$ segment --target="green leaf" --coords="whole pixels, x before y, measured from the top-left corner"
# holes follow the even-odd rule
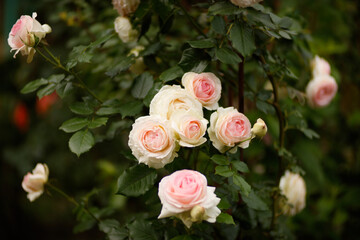
[[[56,92],[62,99],[70,95],[74,90],[75,89],[72,82],[61,82],[61,83],[57,85],[56,90]]]
[[[242,60],[234,51],[227,47],[223,47],[221,48],[217,48],[215,52],[216,57],[222,62],[226,64],[237,64],[241,62],[242,62]]]
[[[128,196],[139,196],[147,192],[154,184],[157,177],[157,173],[156,173],[155,169],[150,168],[142,164],[139,164],[127,169],[119,176],[118,181],[118,185],[117,194],[120,194]]]
[[[103,36],[101,37],[95,41],[89,44],[87,48],[91,49],[92,48],[99,47],[97,46],[101,45],[106,42],[111,38],[114,36],[115,36],[114,30],[112,29],[110,29],[108,30],[104,32],[103,31]]]
[[[105,232],[109,240],[119,240],[128,239],[128,232],[125,228],[121,228],[120,225],[120,224],[117,220],[113,219],[106,219],[100,221],[99,226],[100,231]]]
[[[232,216],[226,213],[220,213],[220,215],[216,218],[216,222],[221,223],[227,224],[231,224],[235,225],[235,223]]]
[[[228,201],[227,198],[223,197],[225,198],[221,198],[221,200],[219,204],[216,206],[220,209],[228,209],[232,206],[231,205]]]
[[[73,48],[69,55],[69,59],[66,65],[66,69],[70,69],[76,66],[78,62],[88,63],[90,62],[93,56],[93,54],[86,50],[89,48],[86,46],[81,45]]]
[[[52,83],[50,83],[50,84],[41,89],[37,91],[37,95],[39,99],[40,99],[45,96],[49,95],[55,91],[57,86],[56,84]]]
[[[241,13],[244,10],[240,8],[229,2],[218,2],[209,7],[208,11],[210,15],[232,15]]]
[[[239,175],[235,174],[233,177],[233,180],[234,184],[235,184],[240,187],[240,190],[243,195],[248,196],[251,190],[251,186]]]
[[[87,126],[89,122],[87,118],[81,118],[75,117],[77,118],[73,118],[66,121],[58,128],[62,130],[65,132],[69,133],[77,131]]]
[[[176,66],[170,68],[160,74],[159,79],[164,83],[175,79],[182,76],[184,73],[184,72],[181,67],[180,67],[176,65]]]
[[[28,83],[21,89],[21,93],[24,94],[30,93],[35,91],[40,87],[48,83],[48,80],[47,80],[43,78],[39,79],[32,81]]]
[[[135,82],[133,87],[131,91],[132,95],[134,98],[143,99],[147,94],[152,87],[154,83],[154,81],[152,75],[148,72],[144,72],[144,73],[135,78]]]
[[[220,34],[225,34],[226,26],[226,24],[223,18],[224,17],[218,16],[214,16],[214,17],[211,23],[211,27],[214,32]]]
[[[233,43],[233,47],[241,53],[244,57],[246,56],[250,56],[252,53],[256,48],[254,35],[252,29],[240,23],[236,23],[232,28],[230,32],[230,39]]]
[[[146,96],[143,101],[144,105],[148,107],[153,98],[159,91],[163,85],[161,82],[156,82],[150,90]]]
[[[74,153],[79,157],[82,153],[89,151],[95,143],[94,137],[93,136],[91,132],[87,129],[84,130],[76,132],[74,135],[73,134],[69,141],[69,146],[70,150]]]
[[[157,240],[158,238],[153,226],[152,226],[150,222],[147,222],[143,220],[135,220],[134,222],[128,225],[129,230],[131,239],[138,240]]]
[[[194,48],[201,48],[199,49],[206,48],[211,48],[215,47],[214,39],[201,39],[203,40],[188,41],[189,45]]]
[[[256,106],[258,109],[266,114],[275,114],[274,109],[272,105],[266,102],[259,100],[257,101],[256,102]]]
[[[113,67],[108,70],[105,74],[110,77],[113,78],[118,75],[122,72],[127,70],[134,62],[134,57],[133,55],[129,55],[131,56],[124,57],[118,61],[119,63]]]
[[[233,173],[229,167],[230,166],[217,166],[215,169],[215,174],[220,175],[224,177],[229,177],[233,175]]]
[[[53,74],[55,75],[51,75],[48,80],[50,83],[54,83],[57,84],[61,82],[65,77],[65,75],[63,74]]]
[[[103,125],[107,125],[106,124],[108,120],[108,118],[106,117],[98,117],[100,118],[95,118],[90,121],[88,125],[89,128],[91,129],[99,127]]]
[[[241,161],[234,161],[230,163],[233,165],[232,166],[239,171],[245,173],[249,172],[249,168],[248,168],[247,164]]]
[[[83,115],[89,115],[93,113],[94,111],[87,103],[83,102],[76,102],[72,104],[69,107],[72,112],[76,114]]]
[[[147,56],[156,54],[162,47],[162,43],[161,42],[158,42],[154,43],[150,45],[144,50],[141,53],[140,51],[140,56]]]
[[[265,202],[259,197],[258,197],[254,191],[251,191],[248,196],[242,196],[243,201],[247,204],[249,208],[256,210],[265,211],[269,209]]]
[[[217,154],[215,156],[214,154],[211,158],[212,161],[219,165],[229,165],[229,162],[226,156]]]
[[[134,116],[140,113],[141,113],[142,110],[144,105],[143,104],[141,101],[132,101],[122,105],[119,109],[120,114],[121,112],[122,118],[124,118],[128,116]]]
[[[193,72],[200,73],[204,71],[208,64],[210,59],[208,55],[201,50],[199,49],[190,48],[185,50],[184,50],[180,61],[178,64],[185,72],[189,72],[189,71]]]

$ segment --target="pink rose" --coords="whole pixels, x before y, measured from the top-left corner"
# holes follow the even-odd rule
[[[141,117],[136,120],[129,135],[129,140],[128,144],[132,151],[132,154],[137,158],[140,163],[144,163],[150,167],[157,168],[161,168],[165,165],[173,161],[173,160],[177,155],[176,153],[177,147],[172,129],[168,124],[168,121],[163,119],[158,116],[144,116],[146,117]]]
[[[200,145],[207,141],[207,140],[204,136],[206,132],[208,121],[196,112],[190,110],[186,111],[180,110],[171,115],[170,119],[172,127],[176,134],[176,136],[179,141],[179,146],[190,147],[195,147]]]
[[[47,33],[51,32],[50,26],[46,24],[42,25],[35,19],[37,14],[33,12],[32,17],[25,15],[21,16],[13,26],[9,34],[8,41],[9,46],[11,47],[11,51],[16,51],[13,58],[15,58],[19,51],[23,55],[28,55],[27,62],[31,62],[33,57],[35,53],[35,49],[33,47],[45,37]]]
[[[248,118],[244,114],[240,113],[232,107],[224,108],[220,107],[216,112],[212,113],[210,120],[210,126],[208,130],[209,137],[212,142],[214,147],[218,149],[222,153],[236,146],[243,148],[248,148],[252,136],[251,129],[251,124]],[[237,148],[229,150],[233,153],[236,152]]]
[[[210,110],[214,110],[219,107],[218,102],[221,96],[221,83],[219,79],[212,73],[203,73],[199,74],[192,72],[188,72],[183,75],[182,80],[182,84],[189,93],[196,98],[201,102],[204,107]]]
[[[323,107],[329,104],[334,97],[337,91],[338,86],[334,78],[329,75],[318,75],[313,79],[309,82],[306,88],[306,93],[309,105],[313,107]]]
[[[313,73],[314,78],[315,77],[319,75],[330,75],[331,71],[331,68],[329,63],[324,59],[319,57],[320,56],[315,56],[315,58],[311,61],[311,65]]]
[[[38,198],[43,192],[44,190],[44,185],[48,180],[49,170],[46,164],[42,164],[38,163],[32,173],[27,173],[24,177],[22,184],[23,189],[28,193],[27,197],[31,202]]]
[[[202,174],[196,171],[190,170],[179,170],[170,175],[165,177],[160,181],[158,194],[163,206],[160,214],[158,218],[163,218],[173,216],[179,217],[188,228],[192,226],[192,222],[205,220],[212,223],[216,221],[216,217],[220,214],[220,210],[216,207],[221,200],[215,196],[215,187],[208,187],[206,177]]]

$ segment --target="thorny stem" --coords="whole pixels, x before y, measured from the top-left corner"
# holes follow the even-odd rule
[[[280,107],[278,100],[279,100],[278,93],[278,85],[271,72],[270,72],[266,69],[265,68],[266,62],[263,56],[260,56],[259,59],[261,62],[263,66],[263,68],[266,74],[272,85],[274,97],[272,104],[275,109],[279,122],[279,149],[282,149],[284,147],[285,131],[286,131],[285,126],[285,119]],[[276,222],[277,218],[277,214],[278,197],[279,195],[276,191],[273,195],[273,212],[271,224],[271,229],[272,231],[275,227]],[[284,161],[282,156],[279,156],[279,166],[277,179],[276,184],[277,187],[279,184],[280,179],[284,171]]]
[[[60,68],[61,69],[67,73],[74,76],[79,83],[80,87],[84,89],[93,97],[101,103],[103,103],[103,101],[95,94],[90,90],[82,80],[75,72],[71,71],[64,67],[59,59],[60,58],[55,57],[51,52],[46,46],[43,46],[43,49],[49,54],[52,59],[52,60],[50,59],[37,48],[38,49],[36,49],[43,58],[50,63],[56,67]]]
[[[46,186],[47,186],[55,191],[64,197],[70,202],[72,203],[77,207],[81,206],[80,205],[74,198],[70,196],[60,189],[48,182],[47,181]],[[99,223],[101,221],[92,213],[84,206],[83,208],[86,213]]]

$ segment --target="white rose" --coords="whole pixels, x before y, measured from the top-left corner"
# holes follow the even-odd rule
[[[253,5],[258,3],[262,1],[263,0],[230,0],[233,4],[238,6],[242,8],[245,8]]]
[[[180,111],[176,112],[172,115],[170,119],[171,121],[171,125],[176,134],[176,136],[179,141],[179,145],[185,147],[195,147],[200,145],[207,141],[207,140],[204,136],[206,132],[208,121],[197,113],[190,110],[186,111]]]
[[[140,0],[112,0],[112,2],[114,9],[116,9],[121,16],[126,16],[136,11],[140,3]]]
[[[44,191],[44,184],[48,181],[49,171],[48,167],[46,164],[42,164],[38,163],[31,173],[27,173],[24,177],[22,183],[22,188],[28,193],[27,197],[31,202],[38,198]]]
[[[181,170],[175,172],[170,175],[165,177],[160,181],[158,193],[162,205],[162,209],[158,218],[164,218],[174,216],[180,218],[187,227],[190,228],[193,222],[198,222],[204,220],[212,223],[216,222],[216,218],[221,212],[217,206],[221,200],[215,195],[215,187],[211,187],[207,186],[207,180],[205,176],[199,172],[192,170]]]
[[[165,120],[158,116],[147,116],[138,118],[132,126],[132,129],[129,135],[129,139],[128,144],[132,151],[132,153],[138,160],[138,161],[156,169],[164,167],[168,163],[172,162],[177,155],[176,151],[178,149],[175,141],[174,134],[167,120]]]
[[[324,59],[319,57],[320,56],[315,56],[315,57],[311,62],[310,64],[312,69],[313,76],[324,75],[330,75],[331,71],[331,68],[329,63]]]
[[[150,104],[150,115],[159,115],[166,119],[170,119],[171,115],[175,112],[181,110],[186,110],[184,111],[190,110],[197,113],[199,116],[203,117],[203,112],[201,103],[192,96],[189,92],[182,88],[178,85],[171,86],[167,85],[161,88],[159,92],[155,95]]]
[[[131,50],[129,54],[131,55],[132,54],[136,57],[135,62],[135,63],[130,66],[129,70],[134,73],[139,75],[139,74],[143,73],[146,67],[145,63],[144,65],[143,57],[139,57],[140,52],[144,50],[145,49],[144,47],[139,45],[132,49]]]
[[[281,207],[283,212],[288,215],[294,215],[304,209],[306,200],[306,187],[305,182],[302,177],[298,174],[289,172],[291,171],[286,171],[284,176],[282,176],[280,180],[279,187],[281,192],[286,198],[285,202],[281,203]]]
[[[258,118],[256,123],[254,124],[252,129],[251,130],[252,134],[254,134],[256,136],[261,138],[265,136],[267,132],[267,126],[265,122],[260,118]]]
[[[219,107],[218,102],[221,96],[221,83],[219,79],[214,74],[209,72],[203,73],[198,74],[193,72],[188,72],[183,75],[182,80],[182,84],[189,93],[196,98],[201,102],[203,106],[209,110],[215,110]]]
[[[214,147],[223,153],[232,148],[230,152],[234,153],[238,149],[233,147],[237,146],[244,148],[248,148],[251,138],[251,124],[247,117],[243,114],[238,112],[235,108],[231,107],[225,108],[219,107],[217,111],[211,114],[210,119],[210,126],[208,130],[209,137],[212,142]]]
[[[119,38],[125,43],[132,41],[135,41],[138,35],[138,31],[135,29],[133,29],[130,20],[126,17],[121,17],[121,16],[116,18],[114,23],[115,29],[115,30],[118,34]]]
[[[51,27],[46,24],[42,25],[35,19],[37,15],[34,11],[31,17],[27,15],[22,15],[13,26],[9,34],[8,41],[9,46],[11,47],[11,51],[15,51],[14,58],[20,51],[22,55],[28,55],[27,62],[29,63],[31,62],[36,51],[34,48],[35,44],[41,41],[46,35],[46,34],[51,32]]]
[[[306,88],[306,94],[309,105],[313,107],[323,107],[329,104],[334,97],[335,97],[338,87],[336,82],[334,78],[329,75],[317,75],[316,77],[309,82]]]

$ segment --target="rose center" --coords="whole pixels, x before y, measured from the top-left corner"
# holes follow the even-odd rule
[[[201,78],[197,80],[195,80],[194,87],[194,92],[196,97],[201,100],[206,101],[211,100],[208,98],[210,98],[214,95],[215,91],[215,88],[211,81],[205,78]]]
[[[184,133],[186,137],[191,138],[191,139],[197,137],[199,134],[201,127],[200,122],[196,120],[192,120],[194,121],[190,121],[187,126],[185,130],[185,133]]]
[[[143,134],[142,138],[143,144],[146,149],[151,152],[159,152],[166,148],[169,140],[167,135],[165,131],[161,126],[157,126],[152,129],[148,130],[146,130]]]

